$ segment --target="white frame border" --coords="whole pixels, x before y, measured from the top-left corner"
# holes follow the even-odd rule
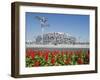
[[[19,55],[19,74],[23,75],[24,74],[34,74],[49,73],[64,72],[69,72],[80,71],[84,71],[95,70],[95,10],[78,9],[66,8],[62,8],[46,7],[30,6],[20,6],[19,9],[20,10],[19,13],[20,11],[19,16],[20,14],[19,19],[20,22],[19,27],[20,32],[19,39],[20,39],[19,43],[20,41],[19,45],[20,43],[19,47],[20,45],[19,50],[20,48],[19,52],[20,50]],[[59,66],[55,67],[57,66],[49,67],[40,67],[26,68],[25,65],[25,53],[24,55],[25,51],[25,12],[37,12],[41,13],[39,12],[44,13],[56,13],[63,14],[61,13],[66,14],[77,14],[90,15],[90,53],[93,53],[91,54],[90,55],[90,64],[88,65],[82,65],[66,66]]]

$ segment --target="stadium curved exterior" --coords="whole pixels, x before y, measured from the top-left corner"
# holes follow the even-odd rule
[[[42,35],[38,35],[36,38],[36,43],[39,44],[43,44],[41,43],[46,44],[55,44],[53,45],[62,44],[74,44],[76,42],[76,38],[74,36],[67,34],[69,33],[57,32],[48,32],[50,33],[45,33]]]

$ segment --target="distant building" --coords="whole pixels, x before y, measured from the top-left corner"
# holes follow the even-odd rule
[[[36,43],[39,44],[43,44],[41,43],[46,44],[55,44],[53,45],[62,44],[75,44],[76,40],[76,38],[75,37],[68,34],[68,33],[54,32],[48,32],[50,33],[45,33],[42,35],[38,35],[36,38]]]

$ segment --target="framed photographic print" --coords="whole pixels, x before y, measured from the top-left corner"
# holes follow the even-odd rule
[[[38,3],[18,2],[13,2],[11,7],[12,9],[12,25],[11,29],[12,41],[12,56],[11,63],[12,61],[11,68],[11,76],[14,77],[18,78],[23,77],[33,77],[46,76],[65,75],[78,74],[93,73],[97,73],[97,7],[93,6],[88,6],[68,5],[54,4]]]

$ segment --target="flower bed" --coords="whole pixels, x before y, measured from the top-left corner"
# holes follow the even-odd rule
[[[30,67],[43,66],[56,66],[71,65],[76,65],[85,64],[89,64],[89,50],[79,49],[81,50],[62,50],[64,49],[60,50],[51,50],[47,49],[41,50],[37,50],[27,49],[26,52],[26,67]]]

